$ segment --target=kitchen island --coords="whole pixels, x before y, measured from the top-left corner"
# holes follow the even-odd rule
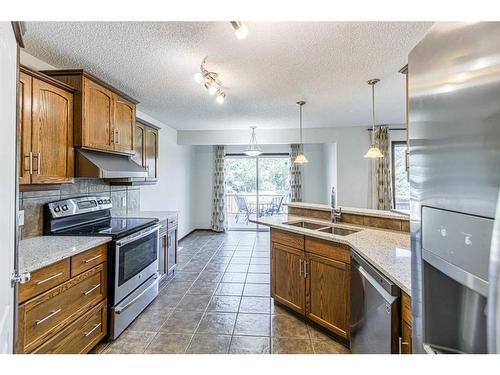
[[[261,217],[251,221],[271,228],[270,244],[271,252],[271,295],[275,301],[328,331],[338,341],[352,349],[354,340],[365,332],[382,331],[383,339],[375,338],[384,348],[362,351],[368,353],[411,353],[411,309],[410,305],[411,285],[411,262],[410,237],[400,224],[399,230],[380,229],[368,226],[332,222],[328,220],[308,216],[306,211],[304,216],[292,215],[280,215]],[[383,284],[376,285],[384,279],[389,280],[391,301],[389,305],[382,300],[374,305],[367,279],[354,258],[359,259],[373,271],[371,280],[376,290],[384,289]],[[406,219],[395,216],[389,219],[401,223]],[[378,321],[372,317],[375,310],[382,321]]]

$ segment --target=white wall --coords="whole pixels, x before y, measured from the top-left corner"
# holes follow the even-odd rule
[[[321,203],[326,204],[331,204],[331,188],[334,187],[337,189],[337,148],[335,143],[323,143],[324,159],[324,169],[326,189],[325,190],[325,194]]]
[[[17,79],[17,45],[15,40],[11,22],[0,22],[0,125],[2,136],[0,140],[0,159],[2,163],[0,170],[0,209],[1,215],[0,236],[1,240],[0,263],[0,353],[13,353],[14,309],[14,293],[11,283],[11,276],[14,271],[14,261],[16,238],[15,218],[17,214],[16,187],[16,117],[17,99],[16,95]]]
[[[192,181],[193,175],[192,169],[194,161],[193,154],[194,146],[181,146],[177,145],[177,131],[165,125],[144,113],[137,111],[137,117],[143,119],[160,127],[159,136],[159,176],[158,183],[154,185],[141,186],[141,210],[179,210],[179,238],[183,237],[191,231],[196,228],[192,207],[192,189],[196,188]]]
[[[310,203],[325,203],[324,199],[326,187],[326,178],[324,160],[324,148],[322,144],[304,144],[304,152],[309,162],[301,166],[302,184],[302,201]]]
[[[363,157],[370,145],[370,136],[367,127],[340,127],[309,129],[304,129],[304,141],[306,145],[313,144],[336,143],[337,194],[338,204],[345,206],[367,208],[371,207],[371,163]],[[204,145],[223,144],[228,145],[245,144],[249,141],[250,134],[248,130],[232,130],[228,131],[178,131],[178,143],[188,145]],[[257,137],[260,144],[289,144],[298,142],[298,129],[257,129]],[[307,192],[303,200],[310,199],[316,199],[319,189],[309,196]],[[329,204],[329,197],[327,201],[322,198],[317,198]],[[329,182],[324,182],[322,186],[328,186]],[[322,197],[330,193],[322,192]],[[324,161],[319,164],[323,165]]]

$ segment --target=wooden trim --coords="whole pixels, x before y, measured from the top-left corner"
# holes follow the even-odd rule
[[[136,122],[137,122],[143,125],[156,129],[156,130],[160,130],[161,128],[159,126],[152,124],[152,123],[145,120],[141,119],[138,117],[136,117]]]
[[[26,29],[25,24],[23,21],[12,21],[11,23],[12,25],[15,37],[17,43],[20,48],[24,48],[25,47],[23,37],[25,33]]]
[[[126,94],[122,91],[102,80],[94,75],[83,69],[64,69],[62,70],[45,70],[41,72],[43,73],[52,76],[56,77],[61,75],[64,76],[71,76],[73,75],[78,76],[82,76],[91,80],[96,83],[113,92],[117,94],[123,98],[137,105],[140,102]]]
[[[20,65],[20,72],[22,72],[40,80],[47,83],[64,90],[74,94],[77,90],[69,85],[66,84],[47,75],[38,71],[36,71],[27,67],[23,65]]]

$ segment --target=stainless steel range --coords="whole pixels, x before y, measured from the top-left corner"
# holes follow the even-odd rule
[[[108,266],[108,285],[110,285],[108,299],[110,307],[110,338],[115,340],[123,331],[145,308],[158,294],[159,275],[158,271],[159,237],[159,228],[158,219],[150,218],[111,217],[112,204],[109,197],[80,197],[52,202],[45,205],[44,220],[44,231],[46,235],[107,236],[112,237],[112,241],[109,247]]]

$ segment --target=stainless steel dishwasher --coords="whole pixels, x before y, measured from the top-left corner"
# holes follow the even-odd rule
[[[376,353],[385,354],[398,353],[399,327],[398,301],[401,290],[372,266],[355,251],[351,251],[352,255],[351,280],[350,329],[350,340],[352,354],[365,354]]]

